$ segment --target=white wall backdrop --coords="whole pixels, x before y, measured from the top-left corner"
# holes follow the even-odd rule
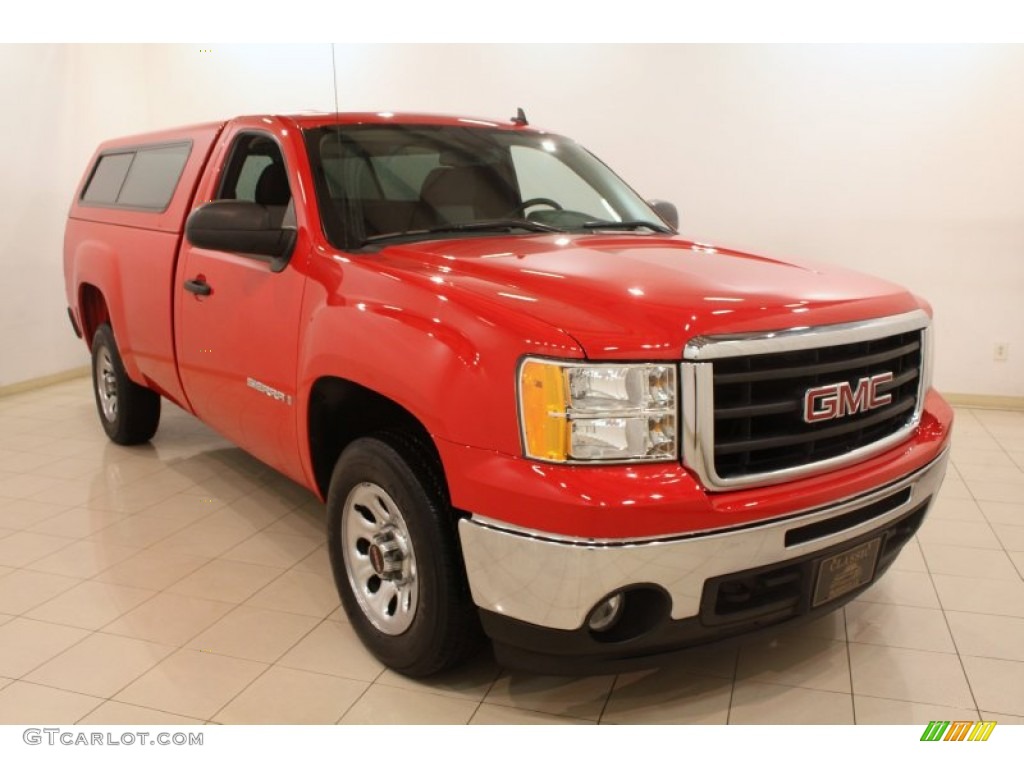
[[[338,45],[334,50],[340,109],[449,112],[505,119],[522,105],[533,123],[578,138],[647,196],[671,199],[681,208],[683,233],[695,239],[782,256],[839,263],[896,280],[928,298],[935,307],[939,347],[935,381],[947,392],[1024,397],[1024,46],[402,45]],[[63,217],[88,157],[99,140],[126,133],[247,113],[334,109],[335,88],[331,46],[204,46],[0,46],[0,64],[7,75],[0,84],[0,96],[12,116],[0,123],[6,183],[0,186],[0,259],[6,279],[0,281],[0,386],[83,365],[88,360],[65,318],[60,263]],[[1009,344],[1009,360],[993,360],[995,344]]]

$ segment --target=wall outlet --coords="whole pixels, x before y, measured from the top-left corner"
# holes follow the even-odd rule
[[[993,360],[1000,362],[1008,360],[1008,343],[995,343],[993,350]]]

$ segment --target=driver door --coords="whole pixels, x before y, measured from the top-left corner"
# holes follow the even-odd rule
[[[266,259],[240,253],[199,248],[183,240],[176,283],[176,346],[182,385],[195,414],[240,447],[296,479],[304,477],[299,462],[296,392],[299,320],[305,281],[306,239],[299,236],[287,266],[275,273]],[[281,147],[288,131],[235,123],[225,154],[211,166],[219,169],[213,178],[204,178],[196,198],[200,200],[233,199],[263,204],[282,227],[299,227],[293,191],[298,188]]]

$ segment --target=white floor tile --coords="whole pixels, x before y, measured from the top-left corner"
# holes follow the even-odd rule
[[[22,569],[13,571],[0,578],[0,612],[13,615],[22,614],[68,590],[80,583],[80,579]]]
[[[483,703],[478,708],[469,724],[476,725],[596,725],[594,721],[570,718],[498,705]]]
[[[209,562],[206,558],[147,549],[110,567],[93,577],[95,581],[133,586],[160,591],[171,586]]]
[[[73,543],[74,539],[20,531],[12,535],[0,539],[0,565],[16,568],[23,567],[41,559]]]
[[[50,624],[23,618],[16,618],[0,626],[0,676],[15,678],[19,678],[54,657],[81,640],[89,634],[86,630],[72,627]]]
[[[737,672],[737,680],[784,685],[790,687],[801,687],[847,693],[851,691],[849,662],[846,642],[819,638],[782,636],[770,638],[757,643],[745,644],[740,650]]]
[[[190,641],[187,646],[195,649],[245,659],[269,663],[274,662],[295,645],[317,625],[318,620],[311,617],[243,606],[239,606]]]
[[[959,653],[965,656],[986,657],[1024,662],[1024,618],[947,611],[946,615]]]
[[[729,717],[729,724],[787,724],[800,725],[823,724],[853,724],[853,700],[850,694],[805,689],[747,681],[737,681],[733,694]]]
[[[943,611],[934,609],[861,602],[853,602],[846,609],[848,635],[851,642],[948,653],[957,653]]]
[[[310,554],[319,544],[304,537],[282,534],[258,532],[222,555],[224,559],[258,564],[283,569],[290,568]]]
[[[964,656],[962,661],[979,709],[984,711],[1004,713],[1017,716],[1024,716],[1024,662],[1007,660]]]
[[[619,675],[601,716],[601,722],[621,724],[692,724],[713,725],[726,723],[733,684],[731,679],[703,675],[679,668],[667,669]]]
[[[370,682],[378,678],[385,668],[365,648],[349,625],[338,622],[323,621],[277,662],[282,666]]]
[[[882,576],[880,580],[870,587],[856,599],[857,601],[931,608],[938,608],[940,604],[930,574],[894,570],[890,569]]]
[[[140,547],[120,545],[87,539],[83,539],[74,542],[65,547],[30,564],[27,568],[37,571],[81,578],[91,578],[113,566],[141,552]]]
[[[379,684],[373,684],[351,707],[340,720],[340,724],[385,725],[410,724],[431,725],[456,725],[467,724],[476,711],[478,705],[474,702],[430,693],[392,688]]]
[[[0,724],[72,724],[103,703],[102,699],[22,681],[15,681],[0,690]]]
[[[1020,578],[1011,560],[1005,552],[952,545],[929,543],[921,544],[928,569],[934,574],[989,579],[1009,580],[1014,581]]]
[[[283,569],[221,559],[214,559],[167,588],[167,592],[179,594],[232,603],[241,603],[256,593],[266,585],[284,573]]]
[[[76,723],[81,726],[88,725],[200,725],[204,723],[202,719],[188,718],[180,715],[114,701],[106,701]]]
[[[972,521],[942,519],[929,516],[925,520],[918,532],[917,537],[923,546],[930,543],[981,548],[999,551],[1002,547],[986,520]]]
[[[339,608],[340,601],[335,583],[332,575],[292,569],[282,574],[248,599],[248,605],[302,614],[319,618],[323,618]]]
[[[23,530],[29,530],[42,523],[72,509],[65,505],[48,504],[24,499],[0,499],[0,517],[3,521],[3,527],[8,529]]]
[[[993,480],[966,480],[964,481],[974,498],[980,502],[1018,503],[1024,490],[1020,481],[1012,482]]]
[[[577,678],[542,676],[516,672],[503,674],[495,681],[484,702],[532,710],[552,714],[598,721],[616,679],[612,676],[600,676]],[[722,684],[717,678],[714,683]]]
[[[213,717],[215,722],[226,724],[334,724],[343,716],[369,687],[369,683],[274,666],[258,678]]]
[[[210,626],[234,607],[231,603],[206,600],[189,596],[161,593],[103,627],[105,632],[172,645],[180,646]]]
[[[850,657],[854,694],[929,704],[945,705],[960,708],[973,708],[975,704],[959,658],[954,654],[950,654],[856,643],[850,643]]]
[[[116,701],[162,710],[207,721],[267,669],[268,665],[184,648],[170,656],[114,696]]]
[[[1024,581],[1017,581],[951,576],[936,574],[933,578],[943,608],[948,611],[957,611],[1008,616],[1024,617]]]
[[[157,664],[176,649],[171,647],[134,639],[99,633],[94,633],[28,674],[25,679],[32,682],[104,698],[108,698]]]
[[[978,712],[973,709],[951,707],[933,704],[926,704],[860,695],[854,695],[854,705],[857,724],[877,725],[900,724],[920,726],[934,720],[979,720]]]
[[[406,677],[387,668],[376,680],[380,684],[395,688],[446,695],[478,702],[482,701],[499,674],[500,670],[489,651],[484,651],[460,668],[433,676],[426,680],[420,680]]]
[[[1024,526],[1024,501],[1016,503],[994,502],[982,501],[979,507],[990,524],[1015,525]],[[1021,498],[1024,499],[1024,493]]]
[[[76,586],[28,612],[27,618],[95,630],[114,621],[155,595],[154,591],[125,586],[87,581]]]
[[[121,513],[80,508],[77,507],[48,518],[31,527],[31,532],[53,535],[85,538],[128,517]]]

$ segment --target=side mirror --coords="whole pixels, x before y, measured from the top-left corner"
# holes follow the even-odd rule
[[[193,246],[215,250],[234,252],[263,259],[270,263],[272,271],[278,272],[284,269],[295,245],[296,231],[292,228],[284,228],[274,225],[271,209],[258,203],[232,200],[220,200],[204,204],[190,213],[185,226],[185,236]]]
[[[649,200],[648,203],[664,222],[674,230],[678,230],[679,226],[679,217],[677,209],[673,203],[662,200]]]

